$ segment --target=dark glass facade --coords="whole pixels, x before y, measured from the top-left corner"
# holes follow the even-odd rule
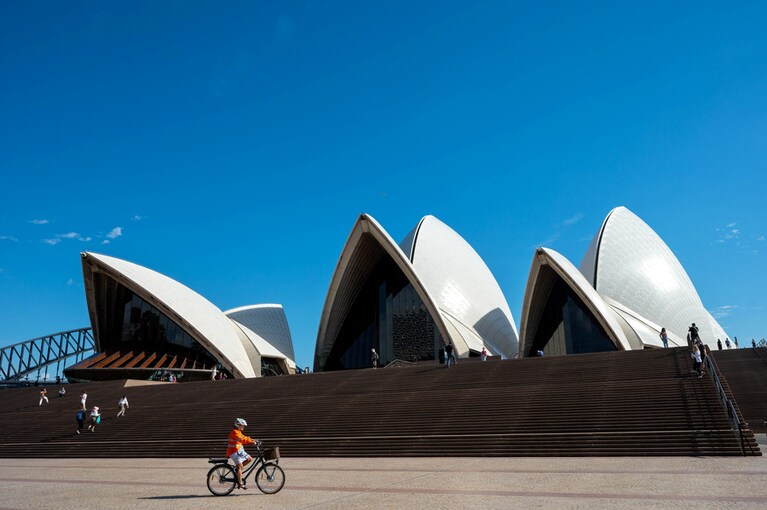
[[[189,333],[154,306],[121,284],[101,273],[94,273],[94,282],[99,328],[99,343],[102,351],[117,350],[135,350],[168,351],[181,354],[188,359],[194,360],[207,367],[211,367],[219,363]]]
[[[582,301],[563,280],[557,279],[545,304],[531,347],[526,356],[535,356],[538,350],[542,350],[545,355],[559,355],[611,351],[616,351],[616,347]]]
[[[397,359],[408,361],[435,360],[442,346],[441,336],[424,304],[399,267],[388,257],[382,257],[376,264],[365,283],[340,329],[324,368],[330,370],[371,367],[371,349],[375,348],[380,357],[379,367]]]

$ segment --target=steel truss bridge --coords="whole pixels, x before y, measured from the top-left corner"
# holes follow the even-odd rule
[[[0,349],[0,381],[9,382],[27,380],[43,381],[52,380],[61,375],[64,368],[78,362],[95,352],[95,345],[91,328],[81,328],[57,333],[11,345]],[[55,372],[52,371],[55,365]]]

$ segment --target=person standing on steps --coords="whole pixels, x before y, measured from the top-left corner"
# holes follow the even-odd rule
[[[481,359],[484,363],[487,359],[488,354],[486,349],[483,345],[481,353]]]
[[[731,348],[731,343],[728,337],[727,337],[725,341],[725,345],[728,350]]]
[[[664,326],[661,330],[660,335],[661,340],[663,344],[664,348],[668,348],[668,335],[665,327]]]
[[[720,338],[719,340],[718,338],[717,343],[718,350],[722,350],[722,343]]]
[[[87,398],[87,394],[86,390],[83,390],[83,392],[80,396],[80,399],[81,407],[83,410],[87,410],[86,404]]]
[[[378,365],[379,360],[379,356],[375,349],[376,348],[371,348],[371,358],[372,368],[376,369]]]
[[[454,347],[451,343],[447,343],[445,347],[446,364],[448,369],[450,367],[451,361],[457,366],[457,360],[455,352]]]
[[[47,390],[44,386],[40,391],[40,395],[39,406],[41,406],[44,402],[48,405],[49,401],[47,397]]]
[[[688,340],[690,343],[690,345],[695,345],[696,341],[699,337],[699,330],[695,323],[692,323],[688,330]]]

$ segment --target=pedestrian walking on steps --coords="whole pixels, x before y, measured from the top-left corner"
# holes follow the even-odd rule
[[[703,377],[703,373],[701,370],[702,361],[700,351],[697,345],[693,345],[692,350],[692,357],[694,360],[694,369],[698,375],[698,379]]]
[[[90,414],[90,422],[88,427],[88,431],[95,432],[95,426],[99,424],[101,420],[101,416],[99,412],[99,406],[94,406]]]
[[[41,406],[44,402],[48,405],[49,401],[47,397],[47,390],[44,386],[40,391],[40,395],[39,406]]]
[[[81,434],[81,430],[83,429],[86,417],[87,411],[83,409],[78,409],[76,413],[76,421],[78,426],[76,430],[76,434],[80,435]]]
[[[722,344],[721,339],[719,339],[717,340],[717,344],[718,350],[720,350],[721,351],[723,347]]]
[[[705,345],[699,337],[696,344],[699,350],[701,358],[701,372],[705,372],[705,363],[708,353]]]
[[[483,346],[481,353],[481,359],[484,363],[487,359],[488,354],[486,348]]]
[[[725,343],[726,349],[728,349],[728,351],[731,347],[731,343],[729,339],[730,338],[726,338]]]
[[[379,356],[375,349],[376,348],[371,348],[371,358],[372,368],[377,369],[378,364],[379,360]]]
[[[118,405],[119,411],[117,415],[118,418],[124,415],[126,410],[129,406],[127,397],[124,394],[121,399],[118,401]]]
[[[83,410],[87,410],[86,404],[87,400],[87,393],[84,389],[83,392],[80,396],[80,399],[81,407]]]

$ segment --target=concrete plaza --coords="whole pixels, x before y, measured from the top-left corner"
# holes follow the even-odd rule
[[[286,473],[286,486],[279,494],[268,496],[258,491],[252,479],[248,491],[235,491],[227,497],[213,497],[205,487],[205,475],[210,466],[205,459],[68,459],[4,459],[0,468],[0,510],[22,510],[126,508],[147,509],[183,508],[356,509],[406,508],[435,509],[581,508],[586,509],[687,508],[754,509],[767,507],[767,457],[709,458],[638,458],[367,458],[359,459],[283,458],[281,464]]]

